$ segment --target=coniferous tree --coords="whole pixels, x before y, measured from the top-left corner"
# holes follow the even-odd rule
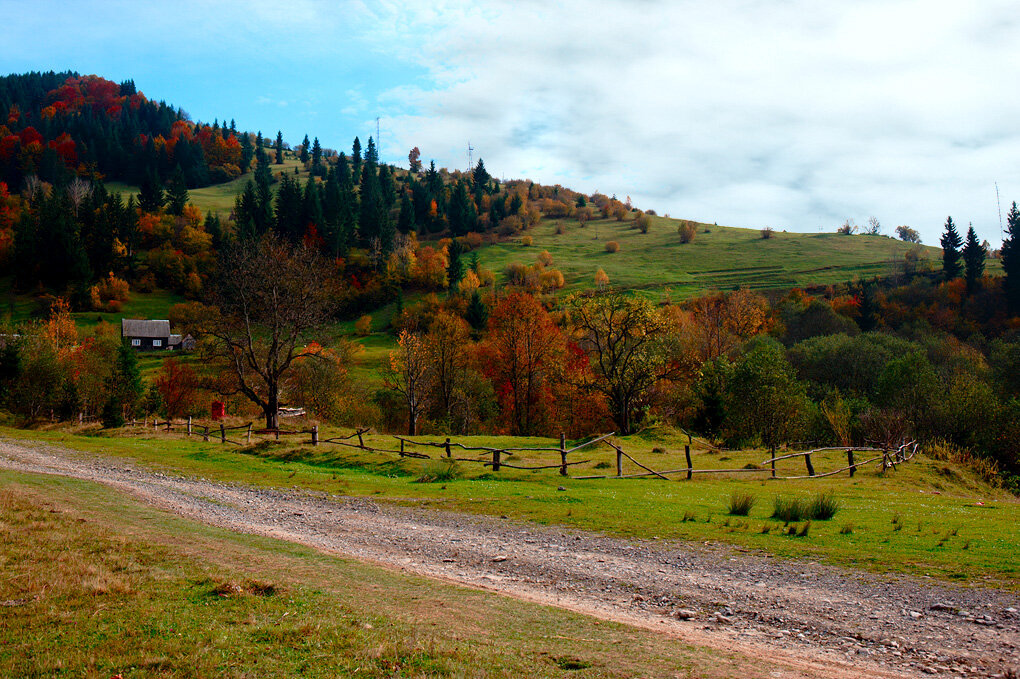
[[[415,229],[415,221],[414,208],[411,199],[405,191],[401,197],[400,209],[397,226],[398,231],[405,234],[409,233]]]
[[[148,172],[141,185],[138,196],[139,206],[142,211],[152,213],[156,213],[163,209],[165,200],[163,188],[155,172]]]
[[[464,265],[462,259],[463,248],[459,240],[454,237],[448,247],[448,260],[447,273],[449,286],[451,290],[461,281],[464,275]]]
[[[259,210],[257,192],[253,180],[248,180],[243,191],[235,199],[234,216],[237,235],[240,240],[246,240],[257,238],[261,233],[257,224]]]
[[[449,221],[451,233],[455,236],[461,236],[476,228],[477,221],[477,215],[474,204],[467,190],[466,182],[458,182],[449,206]]]
[[[309,149],[310,143],[308,135],[306,134],[303,139],[299,159],[302,164],[308,163],[310,158]]]
[[[251,137],[247,132],[240,135],[241,157],[241,164],[240,168],[243,174],[251,170],[251,164],[255,154],[255,150],[252,144]]]
[[[472,294],[465,312],[465,319],[477,333],[481,331],[485,328],[488,319],[489,313],[487,308],[481,298],[480,292],[476,289]]]
[[[363,164],[360,191],[360,216],[358,221],[359,227],[359,237],[366,245],[371,243],[372,239],[382,236],[381,210],[382,204],[378,186],[378,179],[375,165],[367,160]]]
[[[169,213],[176,216],[182,215],[184,207],[188,204],[189,194],[183,172],[179,165],[169,183],[166,196],[166,202]]]
[[[276,217],[276,232],[292,242],[297,242],[303,236],[304,228],[302,221],[303,202],[301,189],[294,178],[289,173],[282,176],[277,193],[275,213]]]
[[[316,137],[313,142],[311,156],[311,174],[317,176],[324,173],[324,168],[322,165],[322,149],[318,138]]]
[[[204,231],[209,234],[212,240],[212,245],[214,249],[218,249],[224,244],[222,224],[218,215],[208,211],[204,223]]]
[[[1014,201],[1008,214],[1007,221],[1007,232],[1002,244],[1001,253],[1002,266],[1005,274],[1004,286],[1007,300],[1013,313],[1020,313],[1020,211]]]
[[[378,165],[379,160],[378,153],[374,140],[371,136],[369,137],[364,159],[366,163]]]
[[[144,391],[140,370],[138,365],[137,352],[124,340],[118,348],[117,358],[109,389],[111,397],[118,407],[118,411],[123,410],[129,415],[133,415],[136,407]]]
[[[353,178],[354,177],[360,177],[362,161],[362,148],[360,140],[356,135],[352,145],[351,168]]]
[[[338,241],[340,254],[346,253],[347,249],[353,244],[358,221],[359,209],[359,199],[355,189],[354,180],[348,166],[345,156],[342,152],[338,158],[336,171],[337,179],[340,189],[340,198],[337,222]]]
[[[966,270],[965,274],[968,293],[972,293],[976,289],[979,284],[984,271],[986,253],[984,248],[978,239],[972,225],[970,225],[967,234],[965,244],[962,251],[962,254]]]
[[[963,268],[961,258],[960,248],[963,242],[951,217],[948,217],[945,226],[945,230],[941,238],[940,242],[943,249],[943,272],[946,280],[951,280],[959,277],[962,273]]]
[[[283,146],[282,131],[278,131],[278,135],[277,135],[274,148],[275,148],[275,161],[277,165],[283,164],[284,160],[283,151]]]
[[[473,192],[475,196],[480,196],[488,191],[489,183],[491,178],[484,165],[483,159],[479,158],[478,162],[472,173],[473,187]]]
[[[395,203],[397,197],[396,188],[390,167],[384,164],[379,166],[378,175],[378,179],[380,194],[383,204],[388,208],[392,207]]]
[[[310,227],[314,227],[317,233],[321,235],[323,228],[324,222],[321,193],[318,184],[314,178],[310,176],[305,185],[302,200],[302,225],[306,233],[310,232]]]

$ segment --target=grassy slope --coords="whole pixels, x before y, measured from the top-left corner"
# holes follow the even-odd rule
[[[132,438],[2,430],[5,436],[33,437],[91,451],[121,455],[153,466],[214,479],[279,487],[297,487],[354,495],[369,495],[379,500],[439,507],[644,538],[722,541],[789,557],[804,556],[880,571],[908,572],[963,582],[990,583],[1013,588],[1020,586],[1017,571],[1020,548],[1016,536],[1020,505],[1013,496],[989,488],[964,468],[923,458],[880,476],[875,466],[860,471],[852,481],[845,476],[795,481],[769,481],[758,476],[696,477],[694,481],[678,483],[647,479],[564,480],[553,471],[500,471],[497,475],[476,464],[458,463],[460,478],[439,483],[415,483],[423,471],[434,471],[440,464],[323,445],[319,448],[267,444],[245,452],[230,446],[162,434],[123,432]],[[783,524],[768,518],[774,495],[809,497],[820,491],[832,491],[842,506],[834,520],[813,523],[807,538],[793,538],[779,533]],[[631,437],[622,444],[638,460],[657,469],[684,467],[680,439],[665,436],[658,438]],[[761,451],[725,452],[694,451],[694,468],[737,468],[763,460]],[[572,457],[592,464],[572,468],[572,475],[613,472],[614,454],[604,448]],[[727,500],[735,489],[756,494],[759,500],[748,519],[727,516]],[[471,437],[456,439],[484,445],[517,446],[551,445],[548,440]],[[846,464],[835,455],[813,460],[820,473]],[[557,462],[558,453],[529,454],[511,462]],[[780,462],[780,474],[804,474],[802,460]],[[369,445],[393,447],[392,437],[368,437]],[[653,446],[674,452],[653,453]],[[694,520],[681,520],[687,512]]]
[[[96,484],[48,476],[0,471],[0,599],[9,602],[0,621],[0,673],[4,676],[159,677],[420,677],[427,676],[528,677],[679,676],[733,677],[768,676],[776,664],[697,648],[653,633],[318,553],[297,545],[210,528],[146,506],[118,492]]]

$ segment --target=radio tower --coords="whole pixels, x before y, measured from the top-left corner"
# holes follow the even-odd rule
[[[468,171],[471,171],[473,168],[473,148],[469,140],[467,148],[468,167]]]
[[[376,150],[377,156],[381,157],[381,145],[380,122],[380,118],[377,116],[375,120],[376,122],[376,136],[375,140],[376,144]]]
[[[1004,240],[1004,234],[1002,218],[1001,211],[1001,205],[999,191],[998,186],[996,181],[995,184],[999,221],[1000,223],[1000,240]]]

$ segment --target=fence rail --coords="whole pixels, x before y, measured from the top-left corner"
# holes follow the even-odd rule
[[[773,480],[793,480],[832,477],[847,471],[852,478],[859,468],[881,461],[882,472],[914,458],[919,449],[917,441],[904,442],[896,446],[878,447],[826,447],[776,456],[775,451],[758,465],[727,469],[706,468],[696,469],[693,463],[690,443],[684,445],[685,467],[662,470],[653,469],[624,451],[622,445],[609,440],[616,432],[601,435],[568,448],[564,434],[560,435],[559,447],[499,447],[468,445],[446,438],[442,441],[418,441],[399,435],[390,436],[400,445],[391,448],[365,444],[365,435],[372,431],[368,428],[358,428],[348,435],[320,438],[317,424],[308,429],[255,428],[253,422],[235,426],[194,424],[190,416],[186,422],[147,420],[130,424],[170,432],[176,427],[185,429],[188,436],[199,435],[206,441],[216,438],[221,444],[250,445],[254,436],[279,440],[281,436],[310,436],[310,440],[302,441],[313,446],[330,445],[414,459],[439,459],[480,464],[497,472],[503,467],[520,470],[541,470],[558,469],[561,476],[568,476],[569,467],[588,464],[594,460],[568,460],[568,455],[604,442],[615,454],[616,474],[574,476],[578,480],[616,479],[653,477],[669,481],[681,480],[677,474],[690,481],[695,474],[766,474]],[[811,457],[834,452],[846,452],[847,465],[819,474],[814,467]],[[504,458],[519,453],[559,453],[560,461],[553,464],[525,464],[508,462]],[[803,457],[807,474],[777,476],[776,462]],[[624,473],[624,459],[642,471]],[[244,442],[228,437],[228,432],[244,432]],[[477,452],[476,457],[454,456],[454,449],[468,453]],[[857,459],[859,453],[880,453],[864,459]],[[435,457],[420,449],[436,449]]]

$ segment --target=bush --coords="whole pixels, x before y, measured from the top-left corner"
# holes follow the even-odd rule
[[[531,246],[533,241],[531,236],[526,235],[521,238],[521,244],[526,247]]]
[[[774,229],[771,227],[765,227],[761,229],[761,237],[766,240],[771,238],[774,234]]]
[[[650,228],[651,220],[647,214],[641,213],[634,219],[634,226],[639,229],[642,234],[647,234]]]
[[[697,227],[695,222],[688,220],[680,220],[678,226],[678,233],[680,237],[680,241],[684,244],[692,242],[695,238],[697,231]]]
[[[729,498],[728,509],[728,514],[735,516],[748,516],[756,501],[757,497],[747,492],[739,491],[734,491]]]
[[[619,243],[615,241],[608,241],[605,245],[605,251],[608,253],[615,253],[619,251],[620,247]]]
[[[369,335],[371,331],[371,324],[372,320],[371,316],[366,314],[360,317],[355,323],[355,333],[363,337]]]

